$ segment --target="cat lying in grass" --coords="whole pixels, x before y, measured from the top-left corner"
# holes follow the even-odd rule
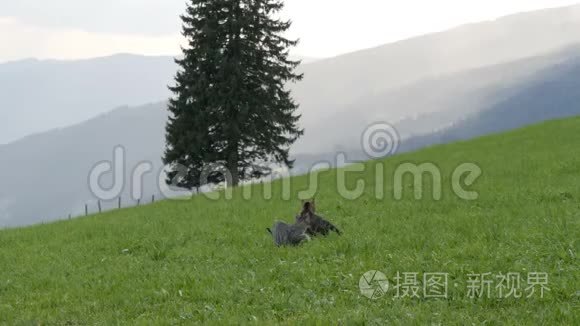
[[[296,221],[293,225],[278,221],[274,225],[271,230],[268,227],[267,231],[272,235],[274,242],[277,246],[296,246],[305,241],[309,241],[311,236],[321,235],[326,236],[332,231],[336,232],[339,235],[341,235],[341,231],[331,223],[315,213],[315,200],[303,202],[301,213],[296,217]]]

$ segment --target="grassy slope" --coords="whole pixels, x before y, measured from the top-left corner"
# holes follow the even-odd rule
[[[440,146],[386,160],[387,200],[375,201],[372,187],[357,201],[342,199],[335,189],[335,171],[322,173],[318,196],[319,210],[344,230],[344,235],[315,240],[299,248],[275,248],[264,230],[276,217],[290,220],[298,210],[297,192],[305,188],[307,177],[293,178],[292,201],[255,199],[212,202],[201,197],[186,201],[172,201],[65,222],[0,232],[0,323],[36,321],[77,324],[151,323],[155,324],[200,322],[321,323],[334,322],[359,323],[363,322],[489,324],[502,321],[521,324],[579,324],[580,186],[580,118],[547,123],[518,131],[462,143]],[[359,295],[358,282],[363,272],[379,269],[392,279],[397,272],[446,272],[450,274],[451,296],[449,300],[394,299],[392,290],[385,298],[373,301]],[[471,272],[511,272],[537,271],[550,273],[550,291],[544,299],[466,299],[466,275]],[[410,188],[404,201],[392,201],[392,173],[395,165],[403,161],[436,163],[444,171],[444,199],[438,202],[431,200],[413,200]],[[475,186],[481,197],[475,202],[461,201],[452,195],[449,178],[453,169],[462,162],[477,162],[485,172]],[[374,184],[372,172],[363,175],[368,185]],[[376,162],[368,162],[369,171]]]

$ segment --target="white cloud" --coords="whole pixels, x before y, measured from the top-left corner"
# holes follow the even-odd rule
[[[444,30],[463,24],[493,19],[514,13],[575,4],[580,0],[442,0],[435,1],[415,0],[313,0],[288,0],[284,17],[292,18],[294,24],[291,37],[298,37],[302,40],[297,52],[318,56],[330,56],[380,45],[415,36]]]
[[[97,1],[79,0],[52,0],[48,1],[34,0],[20,0],[12,1],[2,0],[0,4],[0,12],[4,16],[14,17],[25,24],[50,28],[65,28],[80,29],[94,33],[163,35],[172,33],[178,30],[180,25],[177,17],[185,10],[186,0],[101,0]]]
[[[12,9],[16,18],[0,17],[0,44],[9,44],[0,51],[0,61],[28,57],[69,59],[101,56],[121,52],[152,55],[169,54],[179,54],[180,33],[177,13],[184,4],[184,0],[141,0],[112,0],[96,3],[74,1],[74,5],[68,0],[59,0],[56,7],[52,1],[40,4],[35,0],[0,3],[0,9]],[[286,9],[282,16],[292,19],[294,24],[289,37],[301,39],[301,44],[295,49],[294,54],[316,57],[326,57],[380,45],[415,36],[447,29],[462,24],[492,19],[513,13],[574,4],[580,0],[442,0],[435,1],[414,0],[286,0]]]
[[[104,56],[117,53],[135,53],[149,55],[173,55],[179,53],[179,47],[181,39],[180,34],[165,36],[149,36],[91,33],[82,30],[59,28],[48,29],[24,24],[12,17],[0,17],[0,44],[7,44],[0,53],[0,61],[14,60],[29,57],[41,58],[70,59],[87,58],[99,56]]]
[[[10,24],[15,23],[16,19],[15,19],[11,17],[0,17],[0,24]]]

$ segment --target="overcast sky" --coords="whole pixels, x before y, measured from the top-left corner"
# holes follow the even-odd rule
[[[0,62],[25,58],[57,58],[61,59],[84,58],[107,55],[121,52],[151,55],[173,55],[178,53],[181,40],[179,15],[185,9],[185,0],[16,0],[0,2]],[[328,57],[448,28],[465,23],[487,20],[513,13],[576,4],[579,0],[361,0],[288,0],[284,16],[293,20],[294,24],[289,36],[301,38],[301,44],[293,51],[297,55],[316,57]]]

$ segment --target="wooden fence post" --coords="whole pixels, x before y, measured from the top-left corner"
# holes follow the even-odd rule
[[[85,204],[85,216],[88,216],[88,204]]]
[[[99,199],[98,204],[99,214],[102,213],[102,208],[100,200]]]
[[[121,197],[119,197],[118,200],[118,209],[121,209]]]
[[[155,195],[152,195],[152,203],[155,203]]]

